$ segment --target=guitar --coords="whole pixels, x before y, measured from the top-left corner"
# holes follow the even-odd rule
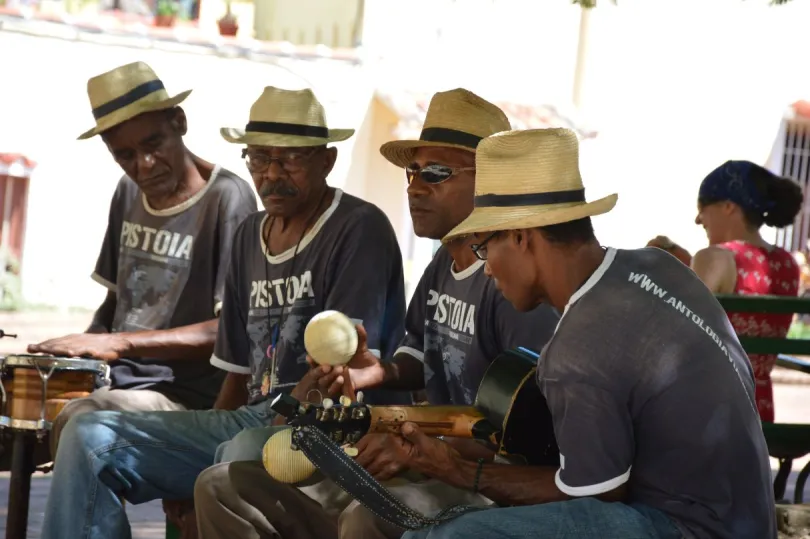
[[[271,409],[286,417],[293,428],[314,427],[323,432],[337,445],[354,444],[367,433],[398,433],[403,423],[414,422],[429,436],[445,436],[477,439],[511,461],[534,465],[559,466],[559,451],[554,436],[552,419],[544,397],[534,379],[538,354],[522,347],[502,352],[488,367],[479,386],[475,402],[472,406],[419,406],[377,406],[354,402],[334,403],[326,398],[322,404],[303,403],[288,395],[283,394],[276,397],[271,404]]]

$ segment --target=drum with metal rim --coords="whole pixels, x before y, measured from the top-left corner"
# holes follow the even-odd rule
[[[87,395],[98,387],[109,383],[109,366],[106,362],[98,360],[22,354],[0,358],[0,427],[43,432],[50,429],[52,423],[58,413],[69,400]]]

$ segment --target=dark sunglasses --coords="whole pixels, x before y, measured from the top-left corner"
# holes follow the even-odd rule
[[[443,165],[431,164],[420,168],[414,165],[406,167],[406,179],[409,186],[418,175],[424,183],[434,185],[439,184],[462,172],[475,170],[475,167],[452,167]]]

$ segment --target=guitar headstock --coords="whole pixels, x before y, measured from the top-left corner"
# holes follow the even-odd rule
[[[288,425],[295,427],[309,425],[314,426],[323,431],[337,444],[354,444],[368,432],[371,424],[371,412],[368,406],[360,402],[351,402],[347,397],[342,397],[337,403],[328,398],[324,398],[321,404],[302,402],[287,394],[280,394],[270,403],[270,408],[286,418]]]

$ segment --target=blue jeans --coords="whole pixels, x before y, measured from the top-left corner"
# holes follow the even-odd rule
[[[671,520],[661,512],[645,506],[603,502],[593,498],[580,498],[574,500],[530,506],[496,508],[473,510],[445,523],[422,530],[406,532],[401,539],[586,539],[590,538],[607,539],[681,539],[682,535]]]
[[[265,426],[271,422],[273,413],[265,403],[229,411],[220,410],[134,413],[110,411],[91,412],[72,417],[62,432],[55,461],[51,489],[47,500],[42,532],[42,539],[131,539],[131,529],[120,498],[136,504],[156,499],[179,500],[192,498],[196,476],[214,463],[215,452],[221,443],[231,439],[243,430]]]
[[[214,464],[227,462],[246,461],[261,461],[263,448],[270,436],[278,431],[291,427],[285,426],[271,426],[244,430],[236,435],[233,439],[222,443],[217,449],[214,460]]]

